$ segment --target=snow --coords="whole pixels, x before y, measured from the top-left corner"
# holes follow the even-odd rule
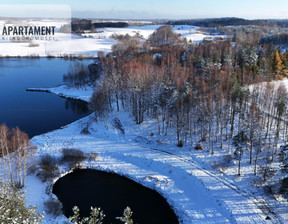
[[[92,97],[93,92],[93,88],[89,86],[84,87],[80,87],[75,90],[74,88],[70,88],[65,85],[63,85],[59,86],[50,88],[30,88],[26,89],[29,91],[48,92],[53,93],[59,96],[67,98],[79,99],[84,101],[89,102],[91,95]]]
[[[268,223],[287,222],[288,218],[286,213],[287,203],[278,204],[273,200],[274,206],[278,205],[278,213],[271,214],[261,195],[254,194],[249,187],[245,178],[234,178],[237,171],[237,166],[232,166],[226,175],[213,169],[209,164],[213,161],[222,161],[221,153],[212,154],[204,150],[200,153],[189,146],[178,148],[172,135],[166,137],[150,134],[157,130],[157,122],[149,118],[141,125],[135,125],[129,113],[122,111],[110,113],[108,120],[95,123],[93,119],[93,114],[59,129],[39,136],[36,136],[30,141],[39,148],[35,158],[47,153],[60,157],[61,148],[75,148],[80,149],[87,153],[94,152],[99,155],[96,161],[84,161],[81,167],[114,172],[127,177],[141,184],[157,191],[167,199],[182,223],[188,224],[193,223]],[[29,176],[25,187],[28,204],[38,205],[39,211],[44,211],[43,201],[48,197],[46,192],[47,184],[41,184],[34,176]],[[53,93],[88,100],[92,92],[81,89],[70,89],[63,86],[48,89]],[[68,220],[63,216],[56,217],[46,214],[44,223],[64,223]],[[119,133],[111,124],[114,117],[119,118],[125,130],[125,136]],[[90,134],[81,134],[81,130],[88,126]],[[62,166],[62,176],[68,172],[68,168]],[[268,215],[272,220],[264,220]],[[246,169],[244,161],[242,166]]]
[[[0,46],[1,50],[0,56],[6,57],[7,56],[41,56],[56,56],[56,57],[68,55],[88,56],[95,57],[97,56],[99,51],[104,51],[102,52],[107,53],[111,51],[111,46],[117,43],[116,41],[111,39],[95,39],[80,37],[73,35],[67,34],[58,34],[55,36],[56,40],[46,41],[33,41],[40,45],[37,47],[29,47],[29,43],[20,43],[4,42],[0,42]]]
[[[30,21],[31,24],[41,26],[56,26],[56,32],[53,40],[33,40],[33,43],[40,45],[32,47],[27,43],[14,43],[7,40],[0,39],[0,50],[1,48],[0,57],[37,56],[43,57],[48,56],[54,56],[59,57],[67,55],[93,57],[97,57],[99,51],[102,51],[106,54],[111,52],[111,47],[118,42],[110,37],[114,34],[121,35],[128,34],[132,36],[136,34],[140,35],[144,40],[148,39],[151,34],[162,25],[151,25],[151,24],[140,26],[130,26],[126,28],[106,28],[96,29],[97,33],[88,33],[80,35],[62,33],[58,32],[59,28],[68,22],[63,20],[57,21],[44,20],[38,21]],[[210,39],[217,36],[208,35],[200,31],[200,27],[190,26],[186,25],[180,26],[177,25],[172,27],[174,31],[184,37],[189,41],[197,43],[201,42],[206,38]],[[0,24],[4,24],[5,21],[0,20]],[[222,35],[217,37],[223,37]]]

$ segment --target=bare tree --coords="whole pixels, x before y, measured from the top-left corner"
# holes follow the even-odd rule
[[[27,173],[28,160],[34,151],[35,147],[32,147],[29,142],[29,138],[27,134],[23,132],[17,127],[10,131],[4,123],[0,127],[0,146],[3,163],[3,168],[5,175],[5,180],[10,181],[13,186],[21,187],[24,185]]]

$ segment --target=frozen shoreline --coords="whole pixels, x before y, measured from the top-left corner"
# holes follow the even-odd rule
[[[70,88],[64,85],[61,85],[61,86],[49,88],[30,88],[26,89],[26,91],[37,92],[45,92],[54,94],[64,98],[71,99],[75,99],[82,100],[88,102],[93,93],[93,88],[89,86],[84,88],[82,87],[75,90],[75,88]]]
[[[170,143],[157,144],[152,137],[150,143],[144,141],[156,127],[156,123],[152,120],[148,120],[139,126],[134,124],[128,113],[123,112],[112,113],[106,122],[92,122],[93,115],[83,118],[57,130],[34,137],[31,141],[39,148],[36,157],[47,153],[60,156],[62,148],[77,148],[86,153],[95,152],[99,155],[97,160],[90,162],[86,161],[82,164],[83,168],[91,168],[116,173],[127,177],[145,186],[155,190],[164,196],[182,223],[191,223],[195,222],[202,223],[269,223],[265,218],[270,217],[272,222],[284,222],[283,218],[273,217],[268,210],[263,212],[260,208],[259,201],[247,189],[241,190],[233,180],[228,179],[221,174],[215,171],[208,165],[193,155],[187,154],[190,150],[188,146],[181,149]],[[29,176],[25,187],[28,204],[38,205],[39,211],[44,211],[44,202],[49,196],[44,192],[47,185],[42,183],[33,176]],[[93,91],[92,89],[71,89],[64,86],[52,88],[38,88],[29,90],[50,92],[60,96],[88,101]],[[113,117],[118,117],[125,128],[125,136],[119,134],[111,124]],[[55,223],[55,218],[48,214],[45,218],[45,223]],[[56,217],[56,222],[62,223],[68,220],[63,216]],[[86,135],[81,134],[81,130],[87,126],[90,134]],[[64,176],[70,170],[61,166],[61,172]]]

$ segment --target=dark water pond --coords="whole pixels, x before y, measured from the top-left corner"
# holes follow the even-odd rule
[[[4,58],[0,60],[0,124],[5,123],[9,127],[14,127],[19,126],[21,130],[25,131],[31,137],[53,130],[57,129],[62,126],[81,118],[89,114],[87,103],[77,100],[68,100],[57,96],[53,94],[33,92],[27,92],[26,89],[32,87],[52,87],[63,84],[62,78],[63,74],[67,73],[69,65],[74,62],[57,58],[50,59],[46,58],[33,59],[25,58]],[[92,60],[87,60],[82,62],[88,64],[92,62]]]
[[[63,204],[63,212],[68,217],[72,215],[72,209],[76,204],[80,209],[80,214],[83,216],[89,216],[90,207],[101,207],[106,215],[103,223],[122,223],[114,218],[117,217],[122,216],[124,209],[128,206],[133,210],[133,219],[134,223],[143,224],[174,224],[178,223],[177,217],[164,198],[158,193],[124,177],[118,175],[90,169],[83,169],[81,170],[77,170],[59,179],[54,185],[53,192]]]

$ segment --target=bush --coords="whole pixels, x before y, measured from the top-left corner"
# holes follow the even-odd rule
[[[82,129],[80,133],[84,135],[90,135],[91,133],[90,134],[88,125]]]
[[[180,139],[178,142],[177,147],[183,147],[183,140]]]
[[[61,215],[62,213],[62,205],[60,201],[56,199],[52,198],[48,199],[48,200],[44,202],[45,208],[46,213],[51,214],[56,217],[57,216]]]
[[[203,146],[202,146],[201,142],[198,142],[198,143],[195,147],[196,150],[203,150]]]
[[[113,127],[120,131],[121,134],[125,135],[125,130],[120,120],[116,117],[116,118],[113,119],[112,123],[111,123]]]
[[[61,162],[67,163],[71,169],[75,168],[80,165],[80,164],[83,160],[87,159],[87,155],[82,151],[78,149],[71,149],[65,148],[63,149],[62,150],[62,155]]]
[[[45,181],[50,180],[58,176],[59,175],[59,171],[58,162],[56,158],[48,154],[42,156],[40,161],[39,164],[39,169],[37,175],[41,180],[45,182]]]

